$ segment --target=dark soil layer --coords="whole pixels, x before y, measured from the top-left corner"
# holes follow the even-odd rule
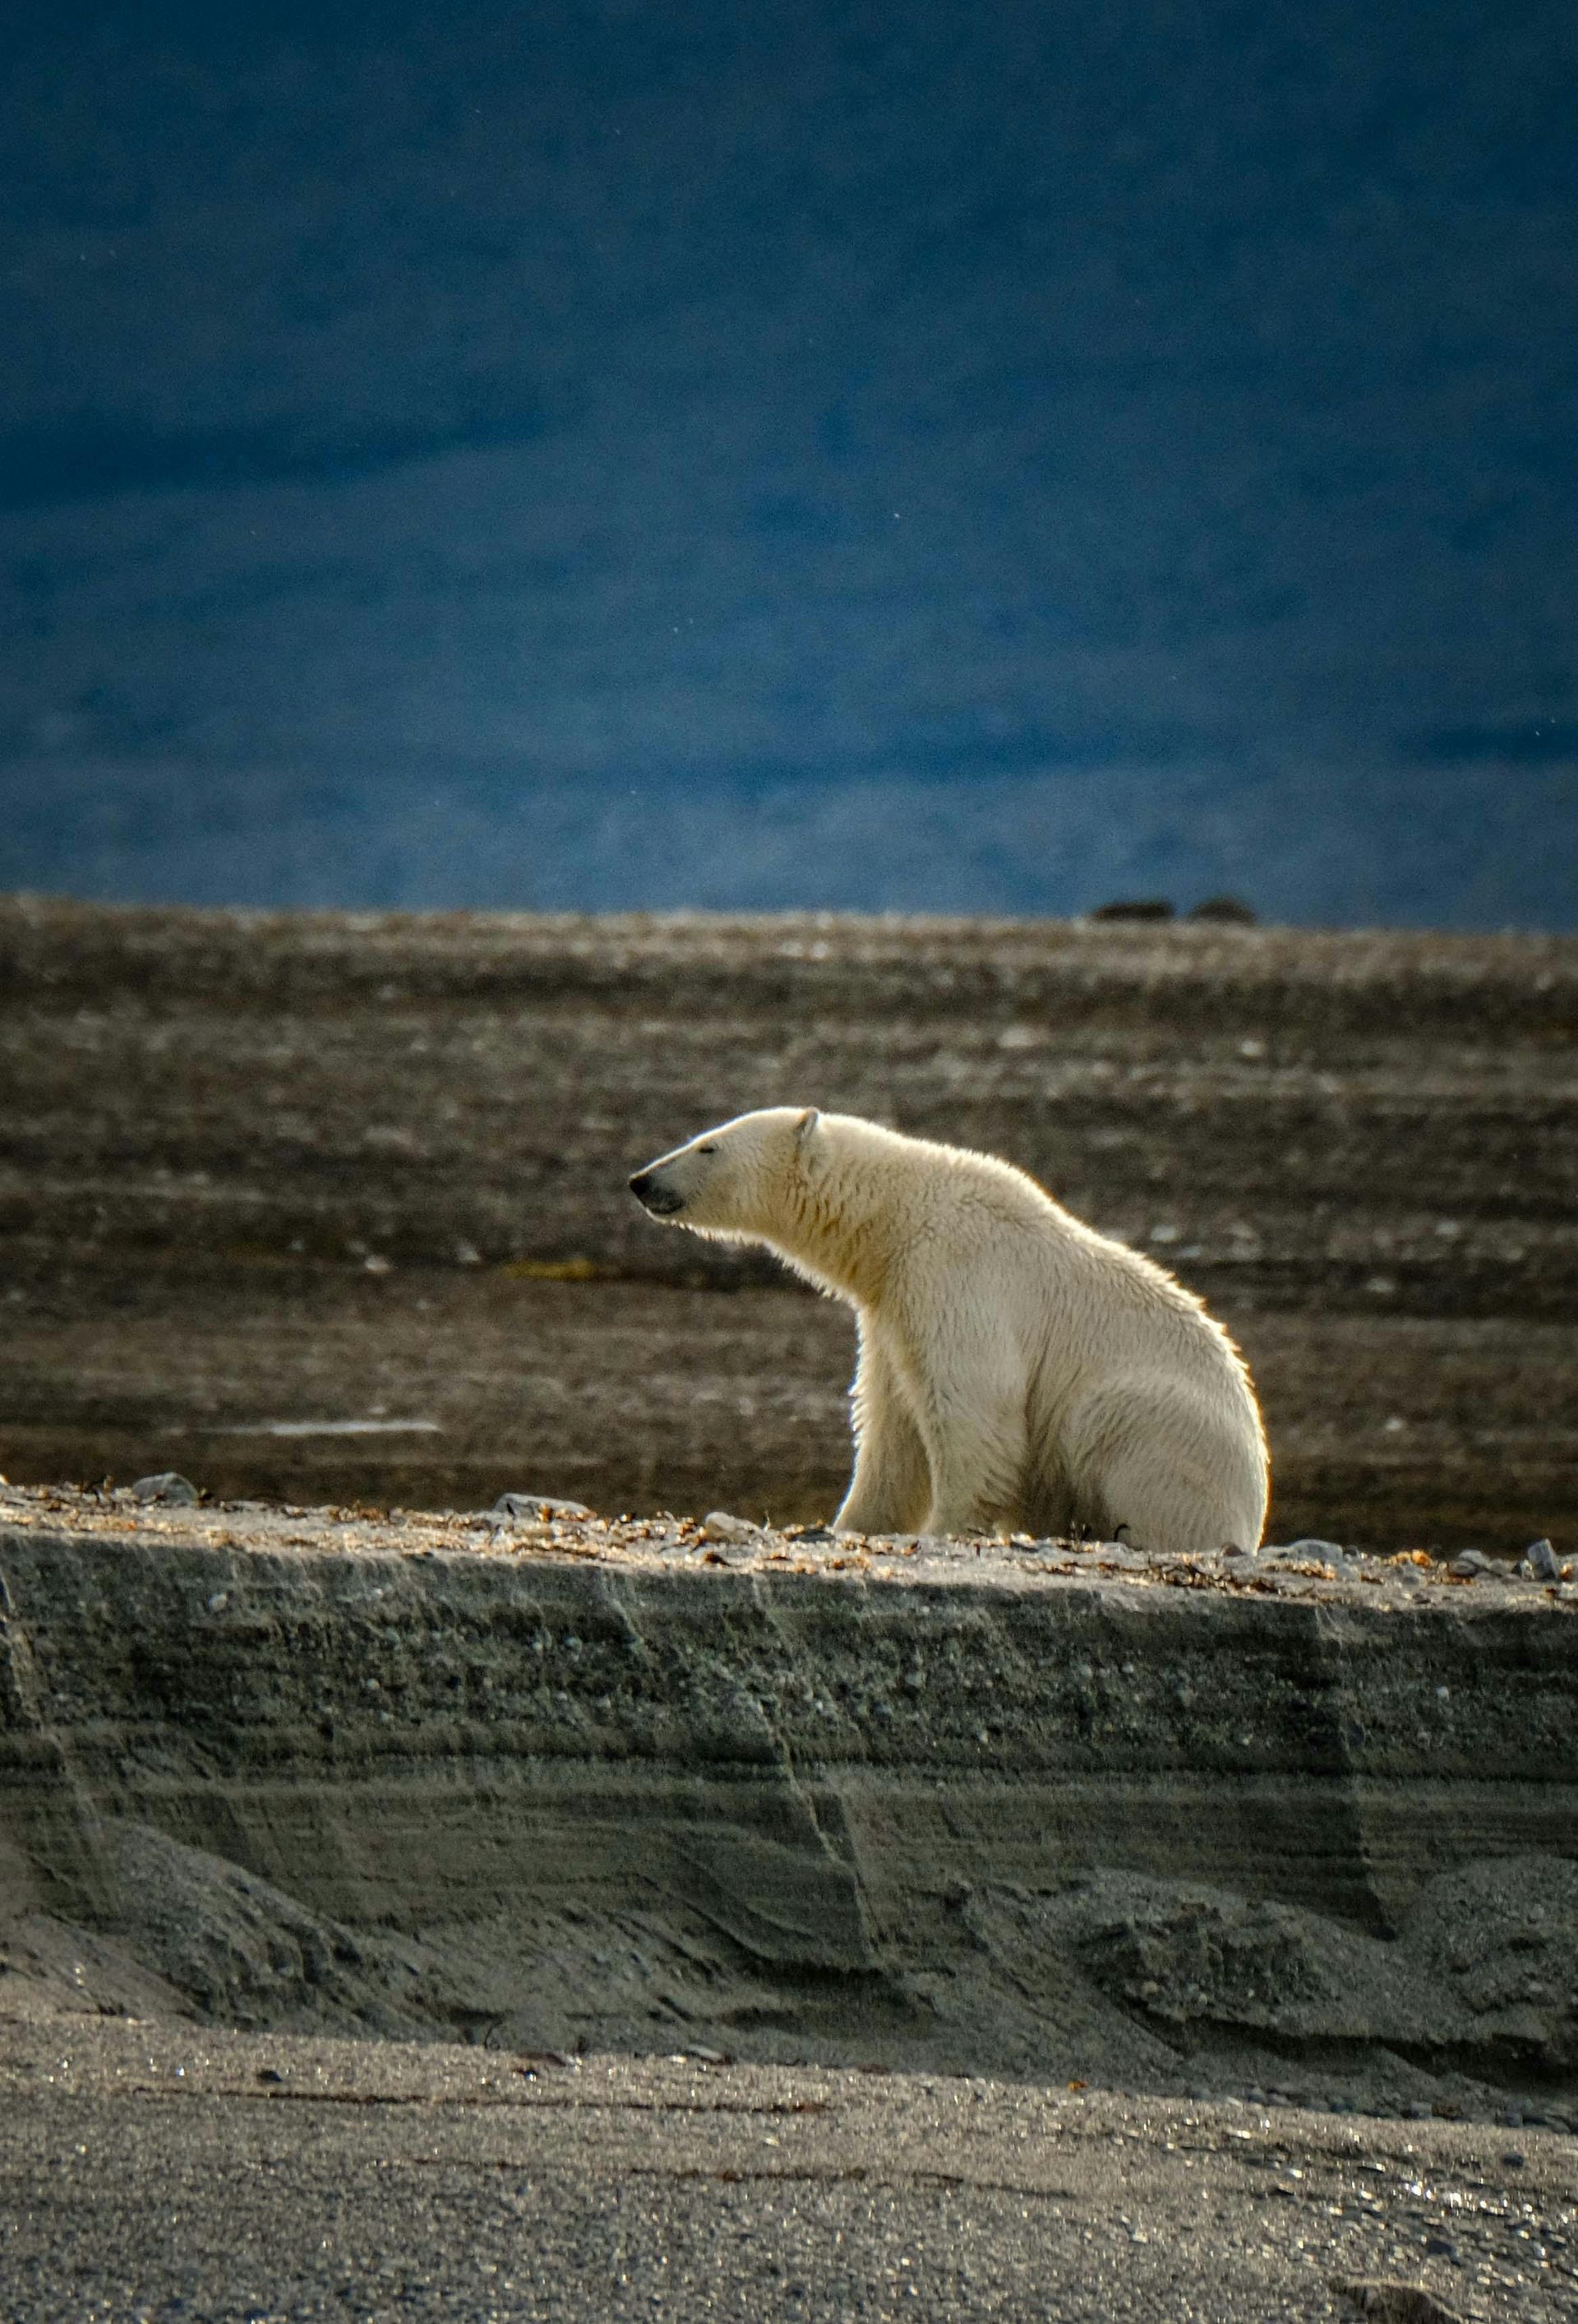
[[[173,1464],[217,1493],[475,1507],[508,1485],[570,1492],[601,1508],[727,1508],[792,1520],[829,1512],[847,1471],[849,1322],[757,1261],[654,1227],[624,1191],[628,1168],[711,1121],[763,1102],[819,1102],[1010,1156],[1094,1222],[1148,1246],[1206,1296],[1240,1336],[1263,1392],[1276,1463],[1272,1535],[1505,1549],[1578,1532],[1577,942],[1105,925],[820,919],[297,917],[99,909],[24,899],[0,908],[0,1247],[7,1288],[0,1463],[15,1479],[126,1477]]]

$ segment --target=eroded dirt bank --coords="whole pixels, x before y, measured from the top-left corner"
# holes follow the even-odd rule
[[[1,1468],[32,1480],[183,1468],[216,1494],[479,1506],[527,1473],[609,1509],[729,1507],[783,1520],[828,1515],[847,1471],[851,1332],[842,1312],[641,1216],[624,1188],[628,1170],[707,1122],[759,1102],[820,1102],[1011,1156],[1094,1222],[1148,1247],[1212,1301],[1241,1338],[1262,1388],[1275,1457],[1274,1529],[1384,1547],[1578,1544],[1578,942],[1220,927],[795,918],[300,915],[121,911],[18,899],[0,903]]]
[[[1326,2104],[1564,2120],[1578,2108],[1577,1582],[1457,1577],[1440,1565],[1288,1558],[1168,1562],[1107,1546],[860,1544],[656,1522],[170,1508],[10,1488],[0,1513],[4,1618],[4,2011],[104,2009],[282,2030],[465,2036],[519,2049],[698,2050],[773,2061],[868,2062],[1163,2091],[1291,2092]]]

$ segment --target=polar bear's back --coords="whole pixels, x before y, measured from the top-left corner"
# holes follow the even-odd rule
[[[999,1157],[932,1140],[911,1138],[851,1116],[823,1115],[849,1229],[886,1242],[895,1272],[949,1282],[957,1293],[972,1276],[991,1279],[1013,1309],[1027,1302],[1038,1317],[1047,1317],[1050,1297],[1062,1323],[1081,1323],[1087,1304],[1098,1310],[1101,1327],[1109,1333],[1133,1318],[1152,1334],[1176,1330],[1181,1342],[1197,1341],[1201,1331],[1227,1349],[1226,1337],[1206,1314],[1200,1301],[1152,1259],[1078,1220],[1022,1168]]]

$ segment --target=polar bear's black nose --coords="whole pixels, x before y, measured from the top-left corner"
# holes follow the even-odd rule
[[[643,1170],[632,1175],[628,1181],[630,1190],[640,1200],[645,1202],[651,1188],[653,1173],[649,1170]]]

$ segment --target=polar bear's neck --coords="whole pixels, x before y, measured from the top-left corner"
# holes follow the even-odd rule
[[[864,1307],[878,1305],[899,1256],[895,1237],[895,1223],[925,1204],[909,1206],[899,1198],[899,1183],[914,1173],[916,1157],[911,1142],[861,1121],[827,1123],[820,1150],[810,1155],[790,1186],[784,1213],[775,1220],[767,1240],[793,1267],[821,1287]]]

